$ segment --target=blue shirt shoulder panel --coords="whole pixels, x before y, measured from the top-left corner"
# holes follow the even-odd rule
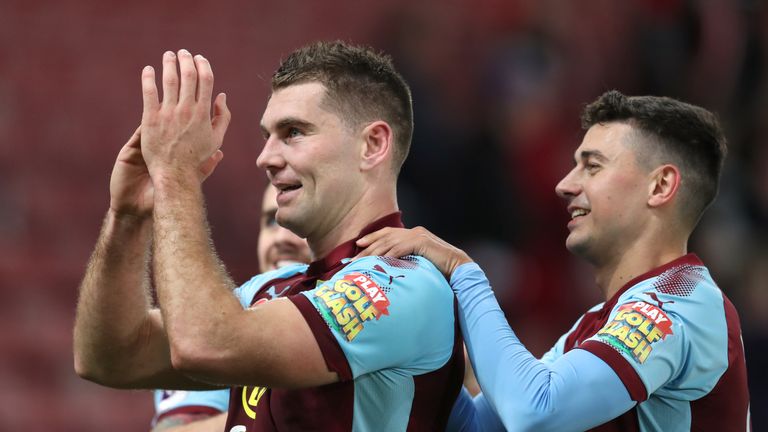
[[[410,375],[422,374],[439,368],[451,357],[454,339],[454,304],[453,295],[447,281],[433,264],[422,257],[410,256],[398,259],[386,257],[365,257],[350,263],[330,280],[319,284],[315,289],[303,292],[326,322],[346,357],[354,378],[370,372],[386,369],[397,368]]]
[[[655,393],[662,396],[666,394],[693,400],[707,394],[715,385],[728,366],[727,350],[728,342],[727,326],[722,294],[704,266],[683,265],[669,270],[656,277],[647,279],[635,285],[622,294],[612,311],[606,326],[589,339],[607,344],[619,352],[622,356],[635,370],[645,385],[648,394]]]
[[[306,271],[308,264],[292,264],[264,273],[255,276],[234,290],[234,293],[244,308],[250,307],[251,302],[256,294],[262,289],[269,289],[269,287],[264,287],[264,284],[274,279],[283,278],[287,278]]]

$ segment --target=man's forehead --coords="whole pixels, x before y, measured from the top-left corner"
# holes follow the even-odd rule
[[[574,158],[577,160],[589,157],[607,158],[611,158],[627,149],[627,145],[633,131],[633,128],[629,124],[617,122],[602,124],[596,124],[589,128],[584,137],[581,143],[574,153]]]
[[[325,86],[317,82],[309,82],[305,83],[297,84],[275,90],[269,98],[260,124],[265,127],[270,127],[285,118],[301,118],[319,114],[323,111],[322,102],[326,92]]]

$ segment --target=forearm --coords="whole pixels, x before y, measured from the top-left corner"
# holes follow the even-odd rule
[[[453,274],[451,282],[460,305],[460,318],[467,348],[483,393],[509,430],[577,430],[599,425],[632,407],[633,403],[618,377],[607,365],[589,353],[579,350],[571,351],[548,366],[534,357],[521,343],[509,326],[482,271],[473,264],[463,267]]]
[[[134,367],[138,357],[147,342],[155,338],[152,334],[158,327],[149,313],[150,305],[148,271],[149,250],[151,242],[151,220],[127,216],[120,217],[109,211],[106,217],[97,243],[86,270],[80,289],[74,333],[74,345],[75,365],[77,372],[84,377],[111,385],[120,385],[120,380]]]
[[[216,366],[208,360],[219,357],[225,357],[233,335],[231,328],[233,316],[245,312],[232,293],[234,285],[216,254],[211,242],[200,185],[192,182],[185,184],[175,179],[157,181],[154,223],[155,229],[154,272],[158,297],[170,343],[174,365],[193,375],[198,364]]]

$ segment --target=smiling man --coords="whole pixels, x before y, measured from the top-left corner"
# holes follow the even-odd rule
[[[112,179],[130,181],[112,190],[112,203],[80,290],[74,345],[76,371],[83,377],[112,387],[202,389],[224,385],[232,387],[226,430],[233,432],[287,430],[367,431],[372,430],[442,430],[461,387],[464,367],[454,296],[439,270],[422,257],[349,259],[359,252],[354,241],[364,235],[386,226],[402,226],[396,200],[396,178],[410,146],[413,125],[410,90],[387,58],[368,49],[341,43],[316,43],[295,51],[284,60],[272,78],[272,93],[260,123],[266,142],[257,162],[278,190],[276,222],[306,239],[316,260],[308,265],[292,265],[255,277],[236,290],[213,249],[206,219],[201,183],[221,159],[220,147],[230,118],[224,94],[212,98],[213,74],[208,60],[184,50],[164,53],[162,77],[163,95],[160,101],[153,68],[147,66],[141,75],[144,101],[139,153],[133,152],[130,166],[117,164]],[[160,312],[149,307],[146,280],[150,246]]]
[[[715,115],[701,108],[664,97],[627,97],[613,90],[586,107],[582,120],[587,133],[575,153],[574,167],[555,188],[566,202],[569,215],[567,249],[594,266],[595,279],[606,300],[585,313],[540,360],[532,357],[510,328],[481,269],[465,253],[422,229],[411,231],[386,230],[366,236],[357,243],[368,248],[362,255],[417,253],[430,259],[448,276],[459,301],[462,331],[483,395],[475,402],[489,402],[497,414],[482,417],[483,426],[499,427],[499,419],[508,431],[580,431],[590,429],[605,431],[750,431],[751,426],[745,362],[738,313],[697,256],[688,252],[687,241],[704,211],[716,196],[726,143]]]

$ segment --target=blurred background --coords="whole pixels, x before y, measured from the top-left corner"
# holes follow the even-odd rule
[[[254,164],[263,142],[257,126],[268,95],[269,79],[282,56],[315,39],[342,39],[371,45],[390,54],[413,88],[416,128],[412,152],[401,176],[400,198],[407,225],[422,225],[470,252],[486,269],[514,329],[535,354],[543,354],[583,311],[601,300],[587,266],[571,257],[564,247],[568,217],[554,191],[555,184],[571,168],[573,152],[582,138],[578,117],[583,106],[607,90],[678,97],[720,113],[731,145],[718,200],[706,215],[690,244],[740,311],[747,356],[755,430],[767,430],[768,267],[768,6],[756,0],[590,0],[580,1],[528,0],[365,1],[233,0],[225,2],[186,0],[111,2],[102,1],[2,0],[0,6],[0,430],[147,431],[152,413],[151,394],[107,389],[81,380],[73,373],[71,343],[77,288],[108,204],[108,179],[117,151],[139,123],[141,110],[139,75],[144,64],[159,66],[163,50],[184,48],[212,59],[219,90],[227,92],[233,118],[224,149],[225,159],[205,188],[216,247],[237,283],[255,273],[259,207],[265,176]]]

